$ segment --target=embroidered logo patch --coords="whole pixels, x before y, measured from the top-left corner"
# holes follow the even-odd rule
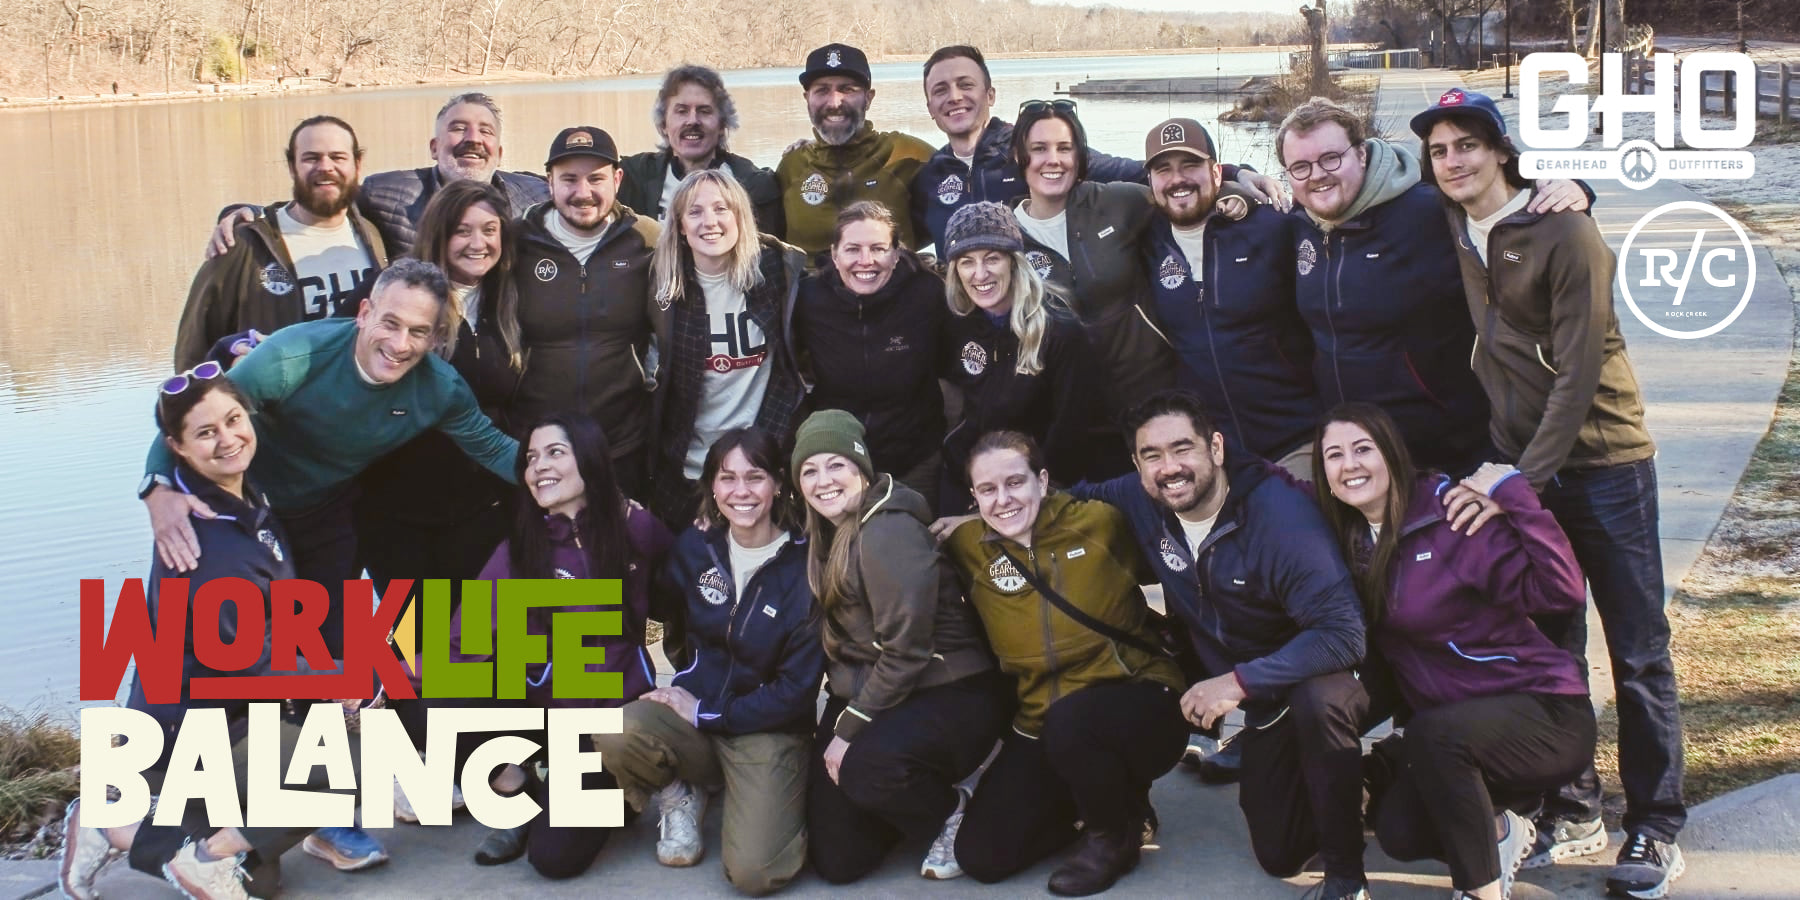
[[[1510,262],[1522,262],[1522,257],[1519,253],[1509,250],[1508,251],[1504,251],[1502,255],[1504,259]]]
[[[801,197],[807,204],[817,206],[824,202],[829,194],[829,185],[825,178],[816,171],[803,180],[800,187]]]
[[[1114,226],[1107,226],[1107,227],[1098,232],[1096,236],[1098,238],[1104,238],[1115,232]]]
[[[538,260],[533,269],[534,276],[541,282],[549,282],[555,279],[558,273],[558,266],[554,260],[546,258]]]
[[[1078,547],[1068,551],[1065,555],[1065,559],[1071,560],[1079,558],[1085,555],[1086,551],[1085,548]]]
[[[987,351],[977,342],[969,341],[961,351],[961,365],[969,375],[979,375],[984,371],[988,361]]]
[[[717,606],[725,604],[729,598],[729,587],[724,577],[716,567],[711,567],[700,574],[697,583],[697,587],[702,596],[709,604]]]
[[[1415,555],[1415,562],[1420,562],[1430,560],[1433,555],[1431,551],[1426,551]]]
[[[277,562],[285,561],[284,553],[279,541],[270,529],[260,529],[257,534],[258,539],[271,553]]]
[[[565,579],[572,580],[577,577],[566,569],[558,567],[553,569],[553,577],[559,579]]]
[[[259,273],[261,283],[264,290],[270,294],[277,296],[285,296],[293,291],[295,286],[291,276],[279,262],[269,262]]]
[[[1188,568],[1188,564],[1168,538],[1164,537],[1160,540],[1159,552],[1165,566],[1170,570],[1176,572],[1182,572]]]
[[[766,605],[761,609],[765,615],[771,618],[777,617],[777,609],[771,605]]]
[[[1026,259],[1041,278],[1048,278],[1053,270],[1053,263],[1050,255],[1042,250],[1027,250]]]
[[[955,174],[951,174],[942,180],[937,188],[937,197],[943,205],[953,205],[961,199],[966,186],[962,178]]]
[[[839,50],[832,49],[828,51],[826,62],[827,66],[833,68],[839,67],[843,64]]]
[[[1005,593],[1017,593],[1026,586],[1026,580],[1006,557],[1002,556],[994,561],[989,567],[988,574],[991,582],[1001,591]]]
[[[1173,254],[1168,254],[1158,267],[1158,280],[1163,287],[1168,290],[1173,290],[1181,286],[1187,279],[1186,269],[1182,262]]]
[[[1170,123],[1163,128],[1160,134],[1160,142],[1163,147],[1182,143],[1186,140],[1184,127],[1179,123]]]
[[[1296,253],[1298,275],[1303,276],[1309,275],[1314,268],[1317,261],[1317,249],[1309,238],[1303,240]]]

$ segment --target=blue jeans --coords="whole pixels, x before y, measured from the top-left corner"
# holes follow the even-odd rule
[[[1605,634],[1615,685],[1619,724],[1619,769],[1627,804],[1623,825],[1627,833],[1641,832],[1663,841],[1674,841],[1685,821],[1682,734],[1675,679],[1669,650],[1670,630],[1664,607],[1664,580],[1659,536],[1657,482],[1652,458],[1608,467],[1561,472],[1542,493],[1542,502],[1564,528],[1588,582]],[[1589,821],[1600,816],[1600,782],[1591,766],[1547,803],[1550,813]],[[1540,623],[1547,635],[1586,666],[1587,627],[1584,612]]]

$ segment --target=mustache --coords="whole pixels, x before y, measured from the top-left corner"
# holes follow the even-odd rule
[[[473,155],[484,161],[489,158],[489,153],[484,145],[476,141],[468,140],[457,144],[451,149],[451,156],[458,157],[469,155]]]
[[[699,125],[692,125],[682,128],[677,134],[683,138],[689,138],[700,139],[705,137],[705,131]]]
[[[1165,195],[1171,195],[1176,192],[1183,190],[1191,190],[1197,193],[1201,191],[1200,185],[1191,181],[1182,181],[1166,185],[1161,192]]]

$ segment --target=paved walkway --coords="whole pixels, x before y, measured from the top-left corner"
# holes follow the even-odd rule
[[[1651,428],[1658,441],[1665,565],[1671,590],[1684,577],[1718,520],[1752,450],[1768,426],[1791,350],[1792,301],[1765,250],[1759,250],[1759,279],[1749,310],[1727,331],[1703,341],[1681,341],[1655,336],[1622,309],[1620,316],[1649,405]],[[615,835],[587,876],[568,882],[546,882],[520,863],[498,868],[477,868],[468,858],[484,830],[464,816],[450,829],[401,827],[382,836],[397,862],[375,871],[343,876],[298,853],[288,855],[284,897],[350,896],[402,900],[445,897],[584,897],[599,891],[618,896],[735,896],[717,867],[717,813],[707,843],[713,855],[692,872],[665,871],[654,862],[655,823],[646,821]],[[1180,769],[1158,782],[1152,796],[1162,818],[1165,849],[1153,853],[1113,894],[1136,897],[1296,898],[1318,879],[1315,873],[1284,881],[1263,876],[1251,856],[1235,789],[1206,787]],[[807,873],[781,896],[960,897],[1042,896],[1049,862],[1002,885],[923,882],[916,873],[925,845],[897,851],[883,870],[853,888],[834,889]],[[1692,852],[1689,873],[1678,883],[1678,897],[1792,898],[1800,895],[1800,859]],[[1451,72],[1384,72],[1376,113],[1390,132],[1412,140],[1404,122],[1458,80]],[[1638,217],[1664,202],[1698,197],[1670,182],[1641,193],[1600,181],[1596,218],[1615,248]],[[1369,848],[1372,893],[1380,899],[1442,898],[1449,890],[1441,864],[1404,865]],[[1524,873],[1514,896],[1520,900],[1599,895],[1611,852],[1575,864]],[[100,881],[108,900],[162,900],[176,896],[167,886],[115,863]],[[53,864],[0,863],[0,895],[19,896],[52,891]],[[1596,672],[1596,689],[1611,681],[1604,669]],[[1598,645],[1591,656],[1605,664]]]

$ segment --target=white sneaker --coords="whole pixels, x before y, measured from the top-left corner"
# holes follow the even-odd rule
[[[701,825],[704,819],[707,799],[704,790],[696,790],[682,780],[675,780],[656,794],[656,801],[660,812],[659,835],[657,846],[657,859],[663,866],[678,867],[690,867],[700,862],[704,854],[704,845]]]
[[[397,780],[394,785],[394,818],[398,821],[414,824],[419,823],[419,818]],[[451,808],[452,812],[465,808],[466,802],[459,786],[452,786]]]
[[[63,895],[78,900],[93,900],[99,896],[93,883],[108,863],[122,855],[122,851],[116,850],[101,829],[80,826],[80,799],[76,798],[69,803],[65,816],[65,842],[59,869],[59,882]]]
[[[927,879],[946,880],[957,878],[964,874],[954,855],[956,840],[964,815],[969,796],[959,788],[956,792],[958,800],[956,808],[946,820],[941,832],[933,842],[921,866],[921,875]]]
[[[1531,821],[1509,810],[1505,810],[1503,814],[1507,825],[1507,834],[1498,841],[1499,866],[1501,873],[1501,895],[1503,899],[1510,898],[1515,879],[1525,859],[1533,853],[1537,839],[1536,828]]]
[[[200,861],[197,854],[197,844],[190,839],[163,868],[164,877],[185,896],[194,900],[250,900],[244,882],[250,878],[241,866],[245,855],[239,854],[211,861]]]

